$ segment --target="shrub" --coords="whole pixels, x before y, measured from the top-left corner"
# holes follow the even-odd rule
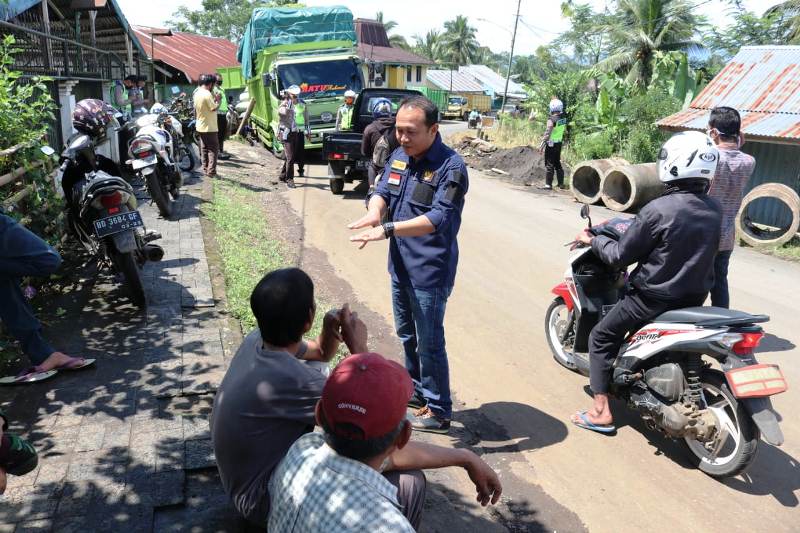
[[[572,143],[573,150],[580,160],[599,159],[611,157],[615,152],[615,147],[611,132],[607,130],[591,133],[579,133],[574,136]]]

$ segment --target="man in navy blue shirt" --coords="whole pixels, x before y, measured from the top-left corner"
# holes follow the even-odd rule
[[[389,270],[392,281],[392,296],[396,330],[404,348],[407,368],[415,384],[415,393],[408,405],[415,409],[411,427],[421,431],[445,433],[449,430],[452,410],[449,382],[449,372],[443,323],[447,300],[453,288],[459,255],[457,239],[468,181],[467,169],[461,157],[442,142],[438,129],[438,109],[429,99],[414,95],[401,102],[396,119],[396,133],[400,146],[389,158],[382,177],[369,203],[368,214],[350,225],[350,229],[372,228],[350,238],[362,248],[369,242],[389,239]],[[380,223],[385,214],[386,222]]]

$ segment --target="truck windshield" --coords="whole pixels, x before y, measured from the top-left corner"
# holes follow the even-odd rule
[[[281,90],[297,84],[301,90],[300,98],[316,98],[342,96],[347,89],[352,90],[358,93],[362,88],[362,79],[357,65],[351,60],[334,60],[314,62],[278,65],[278,70]]]
[[[449,105],[461,105],[466,103],[466,98],[460,97],[451,97],[449,100]]]

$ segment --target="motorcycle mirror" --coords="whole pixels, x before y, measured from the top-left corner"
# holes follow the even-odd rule
[[[40,146],[40,151],[47,156],[52,156],[55,152],[55,151],[52,147],[45,145],[41,147]]]
[[[588,225],[590,229],[592,226],[591,218],[590,213],[590,209],[588,204],[584,204],[581,208],[580,213],[581,218],[584,219],[588,219]]]

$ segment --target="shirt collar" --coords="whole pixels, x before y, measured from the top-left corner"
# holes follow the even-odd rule
[[[340,475],[354,478],[364,483],[374,490],[381,496],[389,501],[398,508],[399,503],[397,499],[397,488],[393,485],[377,471],[363,463],[342,456],[336,453],[327,443],[323,443],[319,451],[325,458],[325,463],[328,468]]]
[[[438,131],[433,143],[426,152],[420,159],[416,160],[409,158],[411,160],[416,164],[426,161],[432,163],[438,163],[444,159],[444,144],[441,139],[441,135]]]

